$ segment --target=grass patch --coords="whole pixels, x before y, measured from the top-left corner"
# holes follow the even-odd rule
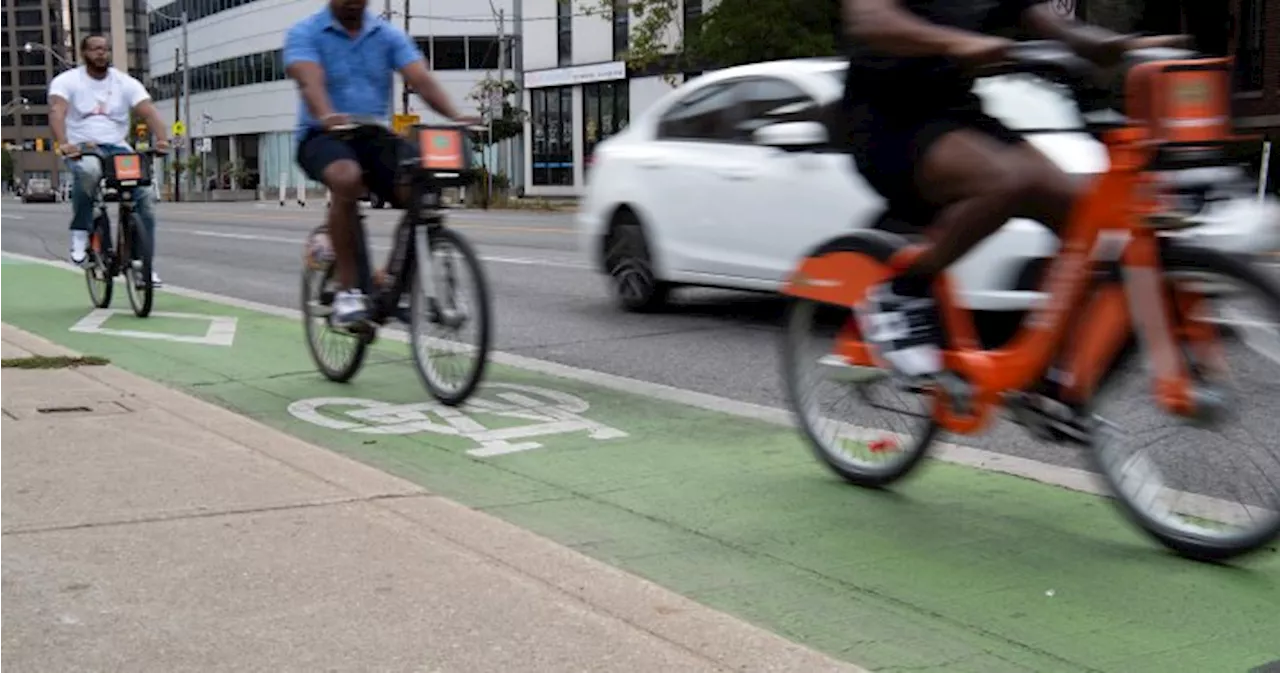
[[[96,356],[31,356],[18,358],[4,358],[0,364],[4,368],[31,369],[53,369],[72,368],[84,366],[100,366],[109,364],[109,360],[105,358]]]

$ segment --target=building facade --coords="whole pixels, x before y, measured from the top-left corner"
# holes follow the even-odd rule
[[[30,178],[47,178],[56,184],[67,182],[70,178],[53,149],[53,137],[49,126],[48,86],[53,77],[78,61],[78,43],[84,35],[110,33],[110,17],[108,0],[6,0],[0,13],[3,18],[3,45],[0,56],[3,60],[3,141],[14,160],[14,178],[20,182]],[[145,83],[147,79],[147,46],[145,0],[124,0],[128,66],[131,73]]]
[[[532,196],[573,196],[582,193],[594,145],[626,127],[633,119],[686,78],[684,74],[666,76],[629,69],[623,57],[628,48],[631,24],[634,18],[626,9],[628,3],[619,1],[612,17],[582,10],[583,3],[554,0],[524,0],[521,27],[521,41],[523,72],[523,109],[528,112],[521,182],[525,194]],[[682,0],[679,27],[698,19],[709,0]],[[672,29],[670,39],[673,45],[681,30]]]
[[[285,36],[291,25],[325,7],[317,0],[178,0],[165,5],[153,5],[150,58],[153,96],[166,119],[181,115],[192,138],[208,138],[208,152],[196,160],[197,190],[215,191],[239,188],[274,194],[282,183],[291,190],[301,183],[318,190],[320,186],[306,180],[295,163],[296,141],[294,135],[299,98],[294,83],[286,78],[281,54]],[[465,112],[475,113],[479,105],[469,98],[486,77],[497,78],[499,71],[499,35],[513,36],[512,0],[496,0],[492,3],[473,0],[397,0],[383,5],[374,0],[369,9],[392,14],[390,20],[403,27],[408,13],[407,32],[415,38],[447,92]],[[185,9],[188,15],[187,48],[189,55],[190,120],[185,103],[178,105],[183,75],[176,66],[182,47],[182,29],[177,19]],[[407,99],[408,113],[420,115],[423,122],[442,121],[413,95]],[[396,77],[395,112],[404,112],[403,84]],[[511,63],[506,63],[507,78],[512,78]],[[205,143],[198,141],[196,158]]]

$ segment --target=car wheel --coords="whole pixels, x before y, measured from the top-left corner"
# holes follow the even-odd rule
[[[610,287],[615,298],[624,309],[633,312],[648,312],[662,307],[667,301],[671,287],[669,283],[657,279],[653,270],[652,259],[642,225],[634,214],[625,211],[616,216],[606,242],[605,268],[610,278]]]

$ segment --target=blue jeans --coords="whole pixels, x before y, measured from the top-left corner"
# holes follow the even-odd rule
[[[73,215],[70,230],[89,231],[93,220],[93,206],[103,173],[103,168],[97,157],[83,156],[75,159],[67,159],[66,164],[75,177],[75,186],[72,190]],[[153,200],[153,192],[151,187],[141,187],[133,190],[135,211],[138,215],[146,231],[154,259],[156,247],[155,231],[156,227]],[[97,145],[98,151],[107,156],[132,153],[129,148],[119,145]]]

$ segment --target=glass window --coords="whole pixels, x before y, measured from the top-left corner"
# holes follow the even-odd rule
[[[46,59],[46,55],[44,51],[39,49],[34,49],[31,52],[19,51],[19,60],[20,66],[44,66]]]
[[[472,70],[490,70],[499,68],[499,44],[496,37],[478,36],[467,37],[468,53],[468,68]]]
[[[432,64],[433,70],[466,70],[466,46],[464,37],[435,37],[434,42],[434,57]]]
[[[811,119],[814,112],[818,108],[817,103],[797,86],[785,80],[774,78],[760,78],[743,81],[739,86],[738,121],[734,124],[735,139],[749,141],[753,132],[760,127],[781,121],[795,121]]]
[[[557,0],[557,60],[559,66],[569,65],[572,61],[572,4],[569,0]]]
[[[283,63],[281,50],[272,51],[273,74],[274,72],[273,80],[282,80],[286,78]]]
[[[615,60],[622,60],[629,49],[629,3],[625,0],[615,0],[613,7],[613,54]]]
[[[533,131],[532,174],[532,183],[536,185],[571,185],[573,178],[573,163],[572,90],[568,86],[531,90],[531,126]]]
[[[23,114],[21,117],[21,124],[24,126],[49,126],[49,117],[45,114]]]
[[[702,4],[704,0],[683,0],[684,4],[683,13],[683,19],[682,38],[686,46],[687,46],[692,37],[697,35],[700,30],[701,26],[703,10]]]
[[[19,96],[27,99],[30,105],[48,105],[48,94],[46,89],[42,87],[40,88],[27,88],[19,89]]]
[[[737,100],[737,87],[730,83],[719,83],[700,88],[666,112],[659,122],[657,136],[661,139],[688,140],[729,140],[733,138],[732,123],[734,116],[732,112]]]
[[[47,84],[47,78],[44,70],[23,70],[19,72],[19,81],[21,85],[39,86],[43,86]]]
[[[629,120],[629,85],[626,80],[583,85],[584,134],[584,157],[589,157],[593,152],[596,144],[626,128]]]
[[[43,32],[39,30],[20,30],[15,32],[16,41],[16,45],[20,50],[27,42],[39,44],[43,43]]]
[[[15,11],[15,25],[20,26],[43,26],[43,18],[41,10],[36,9],[30,10],[19,10]]]
[[[1258,91],[1263,88],[1266,43],[1265,34],[1265,7],[1267,3],[1263,0],[1240,0],[1238,21],[1239,31],[1235,59],[1235,76],[1237,90],[1247,92]]]

